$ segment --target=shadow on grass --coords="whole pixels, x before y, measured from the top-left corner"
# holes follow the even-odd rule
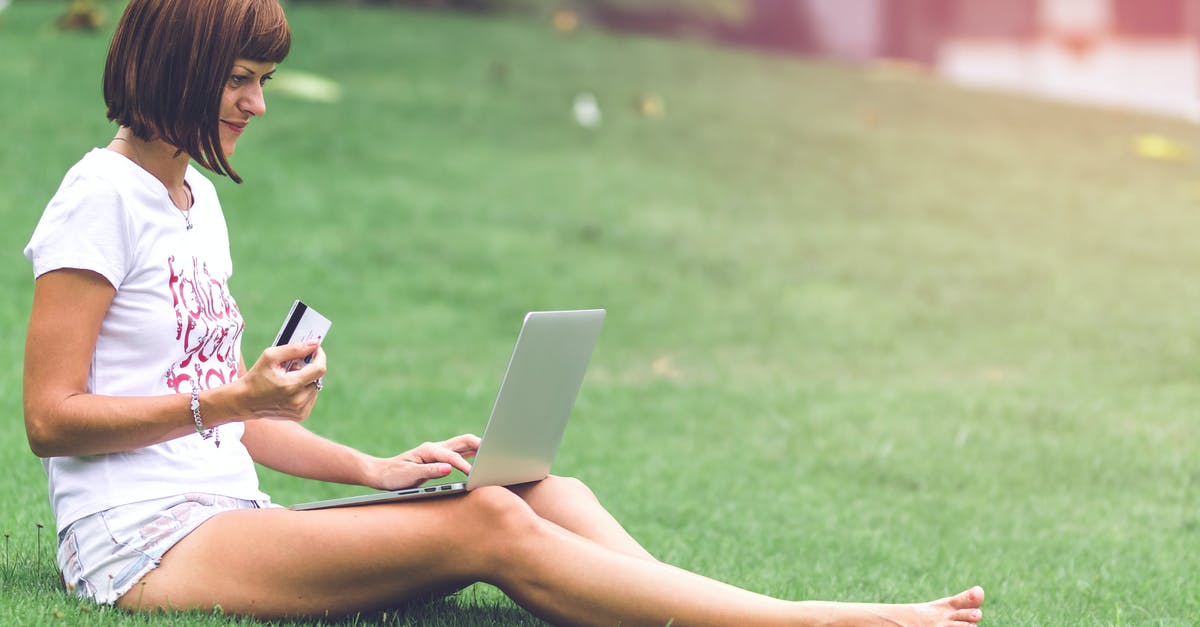
[[[365,615],[335,623],[323,623],[331,626],[376,625],[457,627],[472,627],[480,625],[543,627],[548,625],[527,612],[517,607],[482,607],[449,605],[445,607],[435,609],[427,607],[418,609],[407,609],[370,615]]]
[[[480,586],[473,586],[450,596],[412,603],[400,608],[359,617],[333,624],[340,625],[374,624],[395,625],[433,625],[451,627],[482,625],[502,625],[544,627],[546,624],[498,593],[492,594],[480,594]]]

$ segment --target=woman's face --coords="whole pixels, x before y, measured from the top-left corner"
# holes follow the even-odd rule
[[[227,159],[233,154],[238,139],[244,131],[251,118],[263,115],[266,111],[263,89],[265,82],[270,79],[275,70],[275,63],[253,61],[239,58],[235,61],[223,91],[219,115],[221,147]]]

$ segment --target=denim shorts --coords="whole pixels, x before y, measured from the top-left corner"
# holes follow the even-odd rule
[[[131,589],[138,581],[159,564],[164,554],[178,542],[214,515],[233,510],[273,507],[269,501],[256,501],[199,493],[181,495],[133,503],[116,507],[87,516],[72,523],[60,533],[57,559],[67,591],[77,596],[110,605]]]

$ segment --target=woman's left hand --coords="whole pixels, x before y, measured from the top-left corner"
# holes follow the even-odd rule
[[[391,458],[376,459],[372,466],[367,486],[382,490],[392,490],[403,489],[420,485],[431,479],[437,479],[449,475],[455,468],[469,474],[471,466],[466,460],[474,457],[479,447],[480,438],[472,434],[463,434],[442,442],[427,442],[409,451]]]

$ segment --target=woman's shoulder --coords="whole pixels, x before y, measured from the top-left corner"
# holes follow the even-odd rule
[[[96,148],[87,153],[67,171],[58,189],[47,203],[34,233],[33,242],[67,233],[77,233],[71,237],[93,238],[100,237],[115,240],[134,236],[136,216],[146,214],[144,207],[155,202],[155,194],[137,175],[143,170],[118,153],[102,148]]]
[[[62,209],[70,210],[73,206],[83,204],[91,206],[120,206],[121,202],[121,179],[111,175],[112,166],[105,163],[104,155],[97,155],[97,149],[90,152],[68,169],[55,193],[47,205],[47,212]]]
[[[129,243],[133,239],[134,229],[130,213],[134,210],[126,174],[122,173],[120,164],[111,158],[124,158],[103,148],[88,153],[67,171],[59,188],[47,205],[25,249],[25,256],[34,265],[35,277],[63,266],[97,271],[114,285],[119,285],[127,263]]]
[[[140,186],[135,173],[131,168],[132,164],[120,154],[103,148],[95,148],[87,153],[67,171],[57,192],[56,197],[67,195],[75,197],[82,195],[93,197],[98,196],[116,199],[126,195]]]

